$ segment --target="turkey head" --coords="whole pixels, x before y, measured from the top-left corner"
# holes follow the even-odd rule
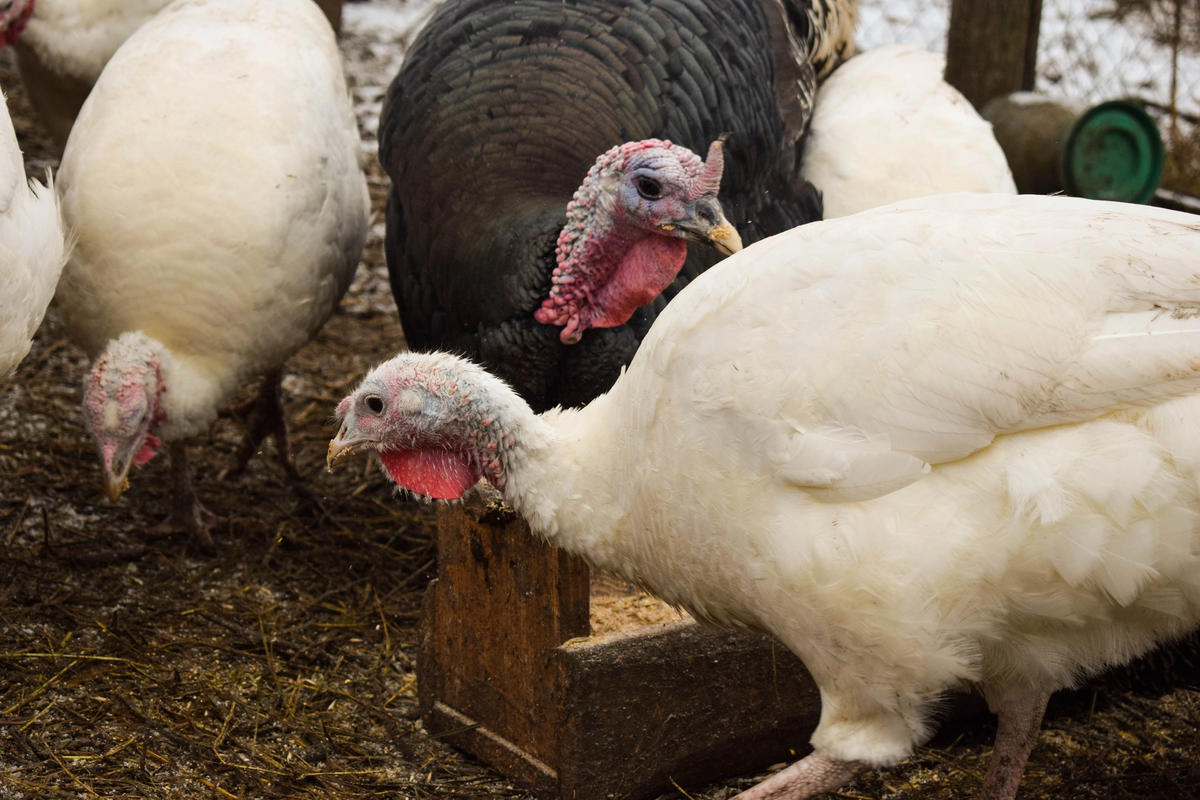
[[[34,0],[9,0],[6,6],[0,8],[0,46],[6,46],[15,43],[26,25],[34,9]]]
[[[155,351],[154,342],[140,332],[129,332],[112,342],[95,364],[85,386],[84,408],[85,426],[96,443],[102,460],[106,494],[114,502],[128,486],[128,474],[131,468],[145,464],[154,457],[162,442],[152,434],[161,422],[160,397],[162,386],[160,354]]]
[[[717,198],[723,167],[723,145],[719,140],[710,145],[707,160],[701,160],[694,152],[666,141],[652,139],[622,144],[601,155],[567,207],[567,222],[558,238],[552,290],[534,316],[539,323],[564,326],[559,338],[565,344],[577,344],[587,327],[606,328],[624,325],[638,308],[652,301],[676,278],[687,256],[687,239],[708,244],[728,255],[741,249],[741,238],[726,218]]]

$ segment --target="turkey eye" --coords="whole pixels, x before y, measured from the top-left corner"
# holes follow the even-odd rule
[[[639,194],[642,198],[649,200],[659,200],[662,196],[662,188],[658,181],[647,178],[639,178],[636,183],[636,187]]]
[[[376,414],[381,414],[384,409],[384,402],[379,396],[369,396],[366,400],[366,404],[370,411]]]

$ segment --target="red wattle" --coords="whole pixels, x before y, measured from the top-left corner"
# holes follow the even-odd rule
[[[134,457],[133,466],[138,467],[142,466],[153,459],[162,443],[157,437],[148,434],[142,446]]]
[[[446,450],[431,449],[427,450],[383,451],[378,453],[382,464],[396,484],[413,492],[435,499],[458,499],[479,480],[481,474],[463,454]]]
[[[589,327],[601,328],[614,327],[625,323],[638,308],[652,301],[673,282],[687,257],[687,242],[680,238],[657,235],[650,235],[633,242],[616,269],[601,286],[593,288],[594,303]]]
[[[20,35],[26,27],[34,9],[34,2],[29,2],[23,10],[20,16],[11,22],[7,28],[0,36],[0,47],[12,45],[16,43]]]

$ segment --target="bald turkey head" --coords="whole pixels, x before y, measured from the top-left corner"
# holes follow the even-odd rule
[[[586,328],[616,327],[628,321],[636,309],[654,300],[675,278],[687,257],[687,240],[705,243],[728,255],[741,249],[741,238],[725,217],[717,198],[723,167],[723,144],[718,140],[711,145],[705,161],[689,150],[666,141],[651,139],[617,146],[599,157],[567,208],[567,222],[558,238],[552,290],[534,316],[539,323],[564,326],[559,338],[566,344],[577,344]]]
[[[5,46],[15,43],[26,25],[34,9],[34,0],[0,0],[0,46]]]
[[[358,450],[374,452],[386,472],[398,486],[433,499],[458,499],[483,476],[498,489],[505,488],[510,458],[522,447],[536,444],[536,437],[523,429],[522,419],[531,415],[527,404],[505,383],[469,361],[445,353],[405,353],[377,366],[336,410],[342,426],[329,447],[327,458],[330,467],[342,456]]]
[[[163,420],[159,399],[162,391],[161,358],[154,341],[140,332],[128,332],[112,342],[97,360],[85,382],[84,401],[85,426],[95,441],[101,458],[107,496],[115,501],[128,486],[128,473],[132,467],[142,466],[153,458],[162,442],[153,434]]]

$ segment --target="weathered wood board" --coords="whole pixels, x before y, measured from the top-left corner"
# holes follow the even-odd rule
[[[1018,91],[1033,89],[1036,76],[1036,56],[1041,13],[1041,0],[952,0],[949,31],[947,37],[945,79],[979,110],[992,98]]]

